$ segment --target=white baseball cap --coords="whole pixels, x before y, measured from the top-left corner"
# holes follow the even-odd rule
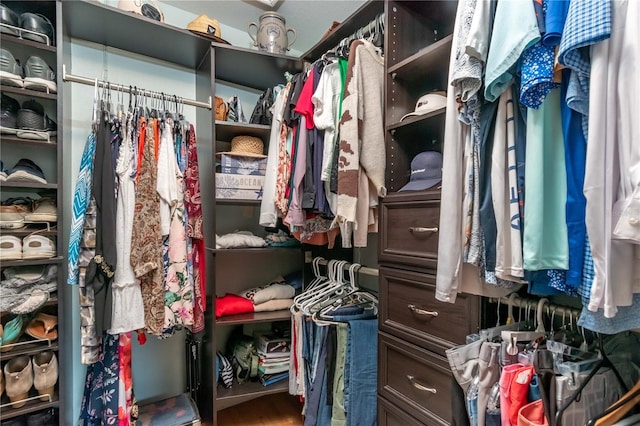
[[[416,106],[414,111],[403,116],[400,121],[402,121],[406,118],[412,116],[424,115],[430,112],[438,110],[446,107],[447,99],[446,92],[442,91],[437,91],[439,92],[434,92],[421,96],[417,102]]]

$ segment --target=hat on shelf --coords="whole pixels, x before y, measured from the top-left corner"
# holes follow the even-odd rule
[[[398,191],[425,190],[431,188],[440,182],[442,178],[442,169],[443,161],[441,153],[434,151],[426,151],[418,154],[414,157],[411,163],[411,174],[409,182]]]
[[[435,92],[429,93],[420,97],[416,104],[415,110],[413,112],[406,114],[402,117],[400,121],[402,121],[408,117],[413,116],[417,116],[426,114],[430,112],[438,110],[446,107],[447,99],[446,92],[442,91]]]
[[[264,158],[268,157],[263,154],[264,150],[264,145],[261,139],[253,136],[242,135],[240,136],[235,136],[231,141],[231,151],[225,152],[219,152],[218,155],[224,154],[227,155],[233,155],[247,157]]]
[[[125,11],[134,13],[161,22],[165,21],[163,13],[158,4],[155,0],[119,0],[118,4],[118,8]]]
[[[225,40],[221,38],[221,31],[219,22],[215,19],[210,19],[206,14],[201,14],[187,25],[187,29],[190,31],[219,43],[231,44]]]

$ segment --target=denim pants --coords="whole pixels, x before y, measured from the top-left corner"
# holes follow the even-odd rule
[[[321,407],[321,402],[324,395],[324,405],[326,405],[326,394],[325,390],[326,384],[326,347],[324,343],[327,335],[327,327],[319,327],[312,323],[315,329],[315,336],[318,343],[319,350],[317,356],[317,366],[316,373],[307,393],[307,404],[304,423],[305,426],[323,426],[328,425],[327,420],[321,418],[325,414],[325,406]]]
[[[345,405],[347,417],[347,426],[373,426],[377,424],[377,339],[378,323],[377,319],[361,319],[349,321],[345,367]]]
[[[346,323],[337,325],[337,334],[336,357],[335,369],[333,385],[333,394],[332,417],[331,426],[346,426],[346,412],[344,400],[344,377],[348,331],[348,326]]]

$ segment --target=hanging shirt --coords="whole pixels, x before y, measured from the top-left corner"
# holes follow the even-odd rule
[[[497,5],[487,62],[485,76],[485,99],[491,102],[495,101],[503,92],[513,77],[514,67],[524,51],[540,39],[540,34],[532,1],[510,0],[500,0]]]
[[[589,104],[589,123],[584,191],[587,200],[586,213],[586,223],[592,251],[595,271],[588,308],[592,311],[603,308],[605,317],[610,318],[616,315],[619,306],[629,306],[633,299],[633,293],[640,293],[640,245],[614,236],[616,225],[629,206],[634,193],[640,185],[640,145],[636,137],[640,132],[640,121],[635,111],[636,101],[640,95],[640,83],[638,73],[628,71],[640,69],[640,56],[638,24],[640,20],[640,4],[636,1],[618,0],[611,2],[613,26],[610,39],[592,46]]]
[[[259,225],[266,227],[275,227],[277,220],[277,213],[275,201],[276,191],[276,183],[278,172],[280,132],[283,125],[283,112],[290,88],[289,84],[285,87],[278,87],[274,88],[275,101],[271,108],[273,116],[269,142],[269,148],[263,188],[263,197],[261,203]]]
[[[566,200],[566,176],[560,107],[560,90],[554,89],[549,94],[539,110],[529,109],[527,116],[527,137],[526,156],[527,162],[525,182],[526,194],[523,254],[525,269],[533,271],[548,269],[568,269],[568,241],[565,206]]]

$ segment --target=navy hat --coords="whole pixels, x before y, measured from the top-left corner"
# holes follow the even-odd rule
[[[426,190],[441,182],[442,176],[442,167],[443,161],[441,153],[434,151],[426,151],[418,154],[414,157],[411,163],[411,173],[410,182],[401,188],[400,191],[421,190]]]

